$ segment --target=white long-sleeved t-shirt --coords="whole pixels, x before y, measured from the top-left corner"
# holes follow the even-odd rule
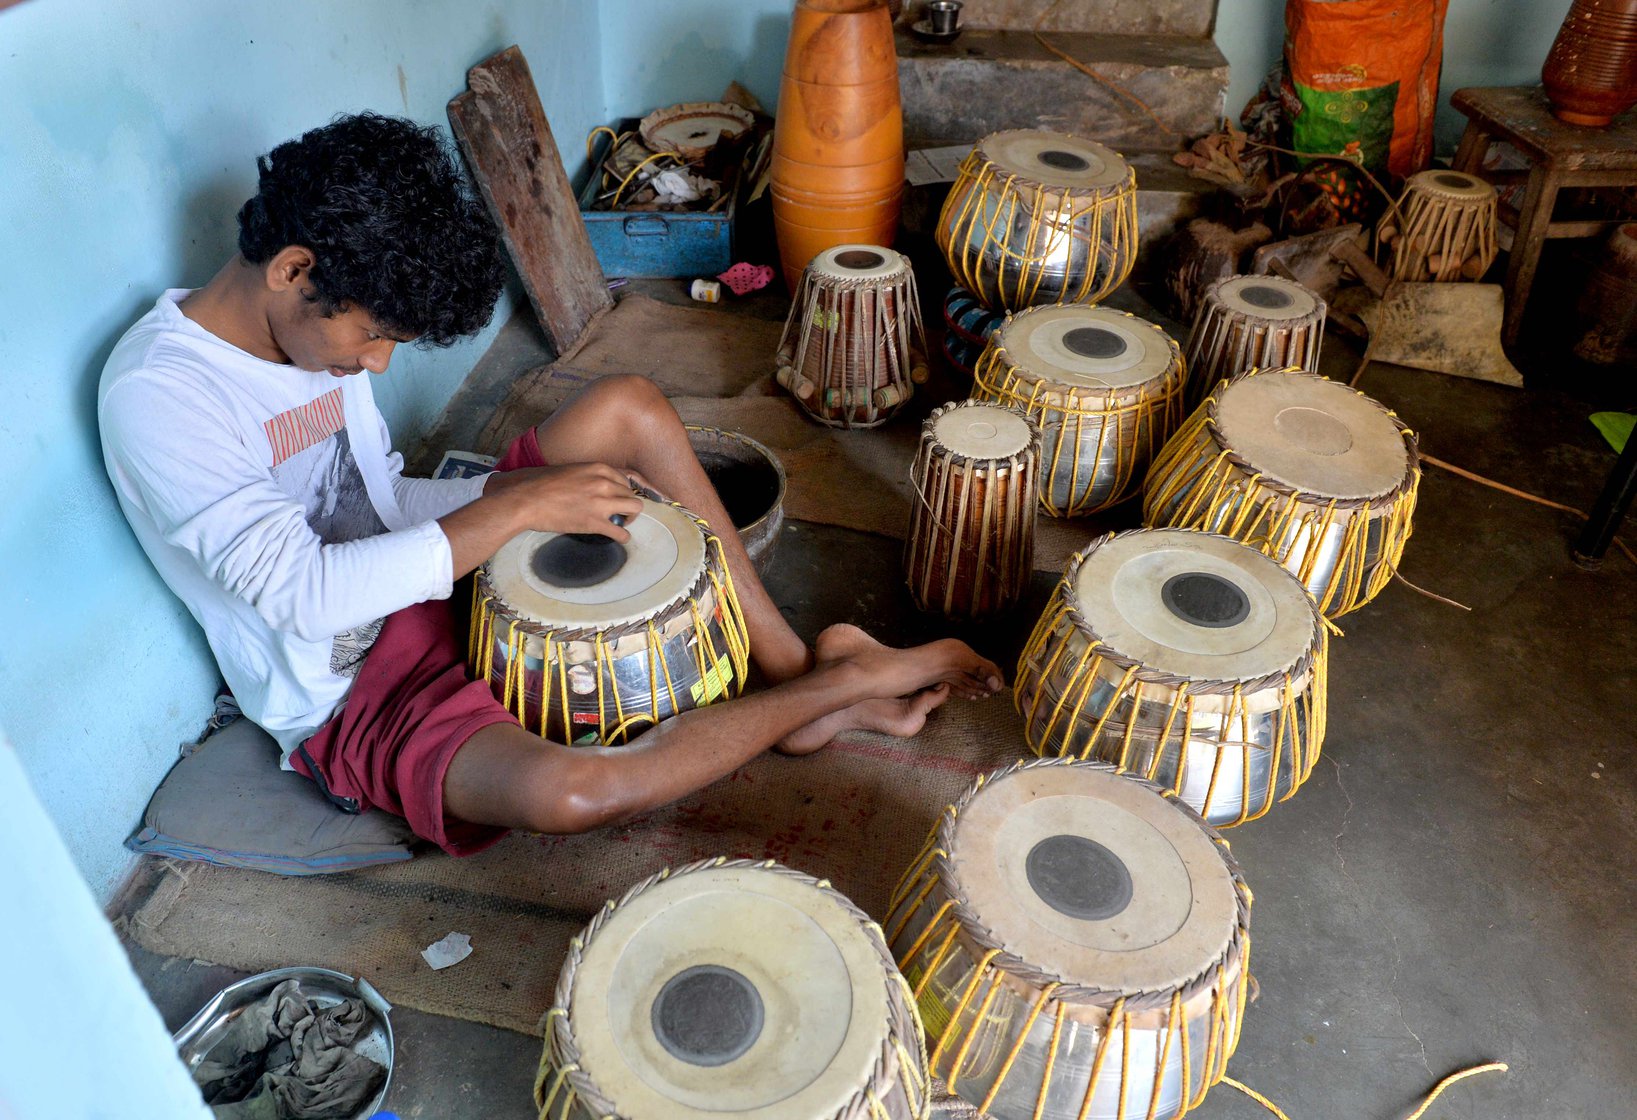
[[[201,625],[224,677],[246,714],[278,739],[285,758],[338,711],[385,615],[418,602],[451,595],[452,550],[436,520],[480,496],[484,479],[434,480],[405,478],[365,374],[343,378],[261,360],[218,338],[182,314],[178,306],[189,291],[169,290],[123,335],[105,366],[99,387],[98,413],[105,464],[125,515],[156,569]]]

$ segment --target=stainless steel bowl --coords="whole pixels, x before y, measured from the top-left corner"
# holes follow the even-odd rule
[[[326,1008],[348,999],[361,999],[372,1014],[374,1025],[355,1045],[355,1050],[386,1068],[386,1078],[371,1103],[348,1120],[365,1120],[381,1109],[390,1087],[396,1045],[390,1019],[391,1006],[366,979],[319,967],[299,966],[273,970],[246,978],[222,990],[201,1008],[173,1037],[180,1057],[191,1074],[204,1061],[240,1013],[287,980],[299,980],[304,994]]]

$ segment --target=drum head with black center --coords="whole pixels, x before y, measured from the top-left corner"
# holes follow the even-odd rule
[[[837,280],[876,281],[889,281],[897,279],[909,271],[908,259],[893,249],[862,243],[849,243],[829,248],[816,255],[809,266],[815,275]]]
[[[1257,679],[1293,669],[1319,642],[1320,615],[1299,581],[1290,572],[1255,549],[1223,536],[1178,528],[1125,532],[1095,543],[1083,556],[1074,586],[1081,621],[1112,652],[1151,668],[1192,681],[1226,682]]]
[[[617,1115],[635,1120],[681,1120],[731,1116],[741,1120],[832,1116],[868,1083],[886,1040],[889,1018],[885,962],[858,919],[812,881],[757,867],[703,867],[659,882],[619,905],[585,946],[570,998],[569,1020],[581,1053],[580,1069],[613,1101]]]
[[[1219,282],[1213,288],[1213,297],[1223,307],[1253,319],[1272,321],[1294,320],[1310,315],[1320,307],[1319,297],[1302,285],[1276,276],[1235,276]]]
[[[686,510],[642,498],[643,512],[625,526],[632,538],[625,543],[597,534],[566,534],[526,531],[504,545],[484,568],[493,591],[513,616],[549,627],[571,630],[604,629],[652,618],[687,595],[706,568],[706,536]]]
[[[1237,897],[1230,868],[1202,823],[1148,787],[1095,763],[1029,766],[1001,774],[982,787],[956,818],[950,851],[951,887],[1004,950],[1063,981],[1102,989],[1114,995],[1179,989],[1225,957],[1238,925]]]
[[[1159,326],[1112,309],[1080,305],[1034,307],[1010,317],[998,330],[998,340],[1012,363],[1035,379],[1077,389],[1129,390],[1163,378],[1172,372],[1175,351],[1168,336]]]
[[[1130,175],[1129,165],[1117,152],[1097,142],[1072,134],[1043,130],[1007,130],[988,135],[979,142],[977,150],[1001,172],[1037,182],[1054,189],[1093,191],[1123,185]]]
[[[1412,190],[1453,201],[1472,202],[1483,202],[1495,196],[1495,189],[1491,184],[1470,174],[1449,170],[1434,169],[1418,173],[1410,177],[1408,185]]]
[[[1006,459],[1021,453],[1030,445],[1033,435],[1029,422],[1014,410],[996,404],[977,402],[962,402],[942,408],[932,420],[932,434],[937,443],[954,454],[972,460],[987,460]]]
[[[1410,469],[1409,452],[1400,429],[1388,412],[1373,400],[1337,382],[1293,368],[1266,371],[1236,379],[1217,395],[1217,429],[1223,444],[1246,460],[1253,470],[1287,486],[1320,499],[1361,499],[1387,496],[1404,484]]]

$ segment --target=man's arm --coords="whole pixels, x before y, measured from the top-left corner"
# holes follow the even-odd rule
[[[632,491],[629,475],[603,463],[585,463],[543,468],[529,468],[489,474],[482,497],[438,520],[450,546],[453,578],[458,579],[479,567],[514,535],[529,529],[570,533],[598,533],[623,542],[631,535],[611,521],[616,514],[628,520],[641,514],[641,502]]]

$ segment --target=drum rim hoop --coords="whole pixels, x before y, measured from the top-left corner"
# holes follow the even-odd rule
[[[1263,322],[1281,329],[1290,330],[1323,325],[1327,317],[1328,304],[1321,295],[1298,282],[1275,275],[1247,274],[1242,273],[1223,277],[1211,283],[1200,302],[1200,307],[1208,313],[1221,314],[1227,312],[1250,320]],[[1240,281],[1271,282],[1273,286],[1293,286],[1313,301],[1314,306],[1302,314],[1283,317],[1273,317],[1263,314],[1252,315],[1239,308],[1226,305],[1221,298],[1221,290],[1231,283]]]
[[[1037,189],[1048,197],[1094,200],[1099,203],[1117,200],[1129,193],[1135,193],[1137,186],[1135,167],[1124,155],[1111,147],[1088,137],[1047,129],[1000,129],[987,134],[975,144],[960,168],[960,172],[969,172],[974,177],[985,167],[993,169],[1009,188],[1020,185]],[[985,145],[1002,135],[1043,133],[1070,137],[1082,143],[1093,145],[1112,155],[1124,169],[1124,175],[1105,186],[1073,186],[1051,183],[1004,166],[985,150]]]
[[[581,1051],[570,1014],[584,948],[605,922],[631,900],[662,882],[707,869],[762,869],[814,886],[858,923],[882,962],[887,1011],[885,1034],[867,1084],[854,1091],[853,1104],[863,1101],[870,1089],[899,1080],[915,1082],[915,1093],[926,1101],[926,1067],[907,1071],[898,1069],[900,1052],[924,1058],[924,1041],[919,1020],[910,1005],[909,993],[877,923],[830,883],[772,860],[731,859],[716,856],[673,868],[668,867],[628,888],[618,899],[607,901],[571,940],[546,1017],[549,1025],[546,1040],[546,1056],[576,1095],[595,1107],[597,1115],[616,1116],[616,1106],[581,1063]],[[535,1094],[537,1106],[544,1107],[543,1079],[536,1082]]]
[[[1119,777],[1146,787],[1194,820],[1203,830],[1229,874],[1235,899],[1235,924],[1222,956],[1206,964],[1194,977],[1174,988],[1154,991],[1124,992],[1085,985],[1042,968],[1007,950],[999,937],[972,909],[968,901],[952,887],[956,881],[951,863],[955,830],[963,811],[983,788],[1024,770],[1054,766],[1089,767],[1111,774],[1120,773],[1110,764],[1064,757],[1040,759],[1026,759],[978,778],[944,813],[936,828],[937,853],[932,862],[936,894],[948,900],[959,931],[985,954],[996,951],[988,966],[1037,986],[1056,985],[1052,995],[1058,1002],[1108,1007],[1124,997],[1128,1011],[1151,1011],[1167,1006],[1177,994],[1185,1005],[1213,985],[1217,977],[1236,967],[1243,976],[1247,954],[1251,895],[1242,869],[1220,832],[1173,792],[1137,774],[1125,773]]]
[[[983,390],[998,393],[1007,391],[998,381],[991,386],[979,373],[989,374],[997,367],[1004,365],[1007,376],[1025,384],[1042,386],[1041,392],[1028,398],[1020,397],[1031,408],[1047,408],[1070,413],[1093,414],[1115,413],[1149,404],[1162,404],[1171,397],[1179,397],[1186,378],[1182,350],[1175,338],[1162,328],[1129,312],[1103,307],[1098,309],[1117,313],[1155,330],[1166,343],[1170,359],[1160,373],[1148,379],[1125,386],[1098,388],[1055,381],[1014,360],[1004,341],[1004,329],[1015,320],[1037,310],[1053,310],[1062,305],[1045,305],[1008,313],[996,328],[974,367],[974,383]],[[992,353],[994,357],[986,362],[983,358]],[[1101,407],[1087,404],[1102,401]]]
[[[1041,426],[1024,410],[1005,402],[968,398],[964,400],[948,402],[933,409],[922,422],[921,443],[929,455],[958,466],[967,464],[1005,466],[1023,469],[1032,453],[1038,463],[1043,437]],[[1024,423],[1029,431],[1029,442],[1019,451],[1007,455],[979,457],[969,456],[955,450],[938,440],[934,428],[936,420],[957,410],[976,406],[1003,409]]]
[[[1228,445],[1220,429],[1219,408],[1222,393],[1243,381],[1264,374],[1301,374],[1330,381],[1297,365],[1249,369],[1227,380],[1226,386],[1219,382],[1201,406],[1205,414],[1204,428],[1222,456],[1241,472],[1255,477],[1257,486],[1285,497],[1311,505],[1349,510],[1360,510],[1367,506],[1396,505],[1401,499],[1416,492],[1421,469],[1418,448],[1418,436],[1395,413],[1370,396],[1348,386],[1342,386],[1363,399],[1389,419],[1404,441],[1408,470],[1392,488],[1376,495],[1346,498],[1322,496],[1289,484],[1259,471],[1235,449]]]

